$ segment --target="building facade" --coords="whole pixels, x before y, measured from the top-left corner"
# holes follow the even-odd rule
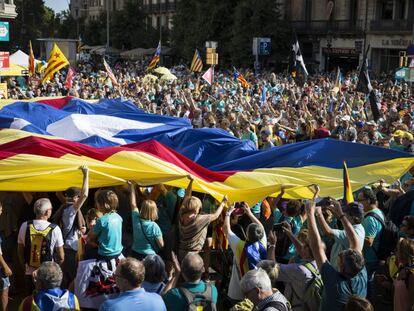
[[[398,67],[399,59],[399,52],[406,50],[407,46],[413,42],[414,30],[413,22],[414,18],[414,0],[337,0],[333,1],[325,0],[289,0],[284,2],[284,11],[285,18],[291,21],[293,27],[298,35],[305,60],[313,71],[319,71],[332,70],[338,66],[345,70],[355,69],[362,59],[364,48],[370,47],[368,55],[370,67],[374,72],[388,72]]]
[[[0,18],[5,19],[13,19],[17,17],[16,7],[13,0],[0,0]]]
[[[98,20],[101,14],[109,7],[109,11],[111,12],[119,10],[122,10],[127,0],[70,0],[70,11],[73,18],[77,19],[81,18],[85,18],[86,22]]]
[[[159,29],[160,27],[165,28],[171,30],[173,26],[173,19],[175,12],[178,0],[143,0],[143,7],[147,15],[146,24],[151,26],[156,29]]]

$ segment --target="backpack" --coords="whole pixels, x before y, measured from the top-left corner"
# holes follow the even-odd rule
[[[380,234],[380,242],[378,250],[376,250],[373,248],[379,260],[386,260],[391,254],[395,250],[395,246],[396,246],[399,239],[399,228],[389,219],[385,218],[385,221],[381,219],[381,217],[377,214],[373,212],[366,214],[365,218],[370,216],[374,218],[382,224],[382,230]]]
[[[57,225],[53,224],[49,224],[47,228],[41,231],[36,229],[34,226],[33,221],[28,221],[27,226],[25,238],[25,246],[24,250],[25,258],[25,262],[31,267],[36,268],[40,267],[41,263],[53,260],[53,255],[51,251],[51,245],[52,233],[54,229]]]
[[[205,285],[206,287],[204,292],[194,293],[185,288],[181,287],[179,290],[186,300],[187,306],[187,311],[217,311],[216,304],[212,300],[212,288],[211,284],[207,283]]]
[[[314,311],[318,310],[321,303],[324,284],[320,274],[318,270],[310,263],[305,263],[304,267],[312,273],[312,278],[310,282],[306,286],[304,295],[301,300],[303,301],[302,306],[304,310]]]

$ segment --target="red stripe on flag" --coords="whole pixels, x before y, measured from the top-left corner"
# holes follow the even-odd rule
[[[207,182],[223,182],[235,172],[217,172],[211,171],[199,165],[182,155],[154,140],[121,146],[104,148],[95,148],[81,143],[57,139],[50,139],[34,136],[30,136],[19,139],[0,145],[0,161],[19,154],[23,154],[43,156],[53,158],[59,158],[65,155],[70,154],[78,156],[84,156],[101,161],[103,161],[117,153],[123,151],[134,151],[147,153],[161,160],[174,165],[199,178]]]

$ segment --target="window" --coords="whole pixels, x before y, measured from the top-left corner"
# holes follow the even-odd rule
[[[358,1],[356,0],[351,0],[350,3],[350,19],[352,20],[356,20],[358,16]]]
[[[385,0],[381,2],[381,19],[389,20],[393,19],[393,7],[394,5],[393,0]]]
[[[408,7],[408,1],[406,0],[400,0],[399,3],[398,14],[397,18],[400,19],[407,19]]]

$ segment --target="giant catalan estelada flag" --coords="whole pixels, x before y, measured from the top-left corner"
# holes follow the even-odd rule
[[[132,102],[120,100],[101,100],[98,104],[86,102],[75,98],[43,99],[37,102],[10,102],[0,110],[0,184],[0,190],[21,191],[54,191],[63,190],[71,186],[81,186],[82,178],[79,166],[84,164],[90,167],[90,187],[121,185],[127,180],[135,180],[142,186],[161,183],[184,188],[188,183],[187,174],[194,177],[194,190],[210,194],[219,200],[226,193],[231,201],[246,201],[253,204],[271,195],[277,195],[282,184],[287,187],[286,198],[311,198],[313,192],[307,187],[316,183],[321,186],[321,195],[341,198],[343,194],[343,162],[346,161],[353,191],[384,178],[386,182],[392,182],[406,172],[414,163],[414,157],[410,154],[378,147],[328,139],[315,140],[280,146],[261,151],[254,148],[249,142],[240,140],[220,129],[193,129],[187,119],[149,114],[139,109]]]

